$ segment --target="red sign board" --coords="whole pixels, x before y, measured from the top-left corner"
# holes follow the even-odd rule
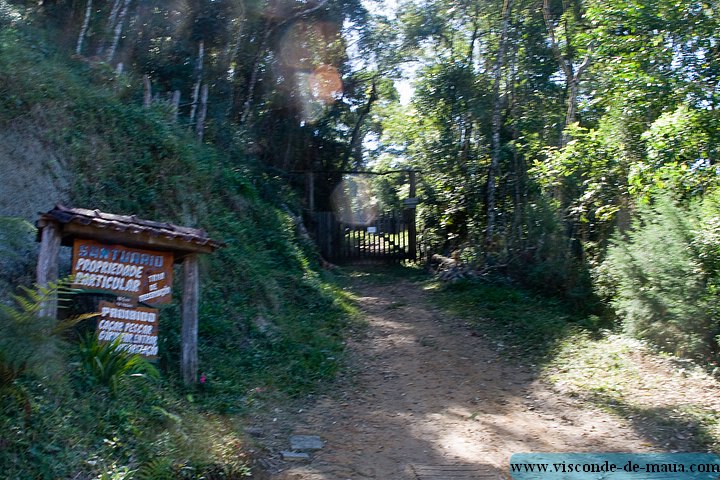
[[[171,302],[171,294],[174,258],[172,253],[131,248],[119,245],[106,245],[92,240],[75,239],[73,250],[72,273],[75,277],[74,287],[83,289],[104,291],[124,297],[128,297],[149,305],[163,304]]]
[[[157,340],[158,330],[158,309],[139,307],[126,308],[106,301],[101,301],[99,305],[100,309],[100,316],[97,327],[98,341],[103,342],[111,342],[120,337],[119,348],[133,354],[138,354],[151,360],[156,359],[158,350]]]

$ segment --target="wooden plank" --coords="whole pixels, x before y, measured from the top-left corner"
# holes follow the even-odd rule
[[[187,255],[183,263],[184,275],[184,281],[182,307],[182,325],[181,334],[182,338],[181,355],[181,372],[184,383],[188,385],[196,383],[198,371],[198,350],[197,346],[198,328],[199,298],[199,268],[197,255]]]
[[[61,243],[60,226],[54,222],[48,222],[42,228],[40,249],[36,273],[38,286],[45,287],[50,283],[55,283],[58,279],[58,256]],[[57,297],[51,297],[41,307],[39,314],[41,316],[57,318]]]
[[[71,238],[78,237],[100,241],[126,245],[125,246],[152,249],[177,251],[176,262],[182,259],[184,255],[191,253],[211,253],[216,249],[210,244],[201,244],[185,241],[181,238],[171,238],[146,232],[120,231],[110,228],[103,230],[91,225],[84,225],[77,223],[68,223],[63,225],[62,234],[64,238]],[[67,245],[73,245],[68,240]]]

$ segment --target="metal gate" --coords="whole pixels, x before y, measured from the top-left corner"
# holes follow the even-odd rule
[[[417,258],[415,234],[411,219],[407,213],[402,214],[394,213],[381,215],[369,224],[357,225],[350,224],[337,220],[333,212],[317,212],[315,216],[316,224],[315,232],[319,248],[324,258],[334,262],[369,260],[392,262],[406,260],[413,260]]]
[[[323,257],[331,262],[374,261],[395,262],[418,259],[416,224],[416,170],[396,170],[383,172],[336,171],[332,172],[305,172],[305,182],[307,213],[306,218]],[[369,196],[363,187],[363,182],[358,182],[357,177],[368,176],[387,175],[395,173],[406,176],[409,187],[408,197],[388,213],[379,213],[380,207],[369,200]],[[316,197],[315,177],[322,174],[325,180],[320,186],[330,186],[330,191],[321,191],[319,197],[321,207],[316,211]],[[357,179],[353,181],[345,180],[345,176]]]

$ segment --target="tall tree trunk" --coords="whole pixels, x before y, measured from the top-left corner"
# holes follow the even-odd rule
[[[574,62],[575,59],[568,55],[563,54],[555,34],[555,27],[550,11],[549,0],[543,0],[543,17],[548,32],[551,49],[562,70],[566,80],[566,86],[567,90],[565,127],[569,126],[577,121],[577,100],[581,78],[584,72],[590,64],[591,60],[591,54],[587,55],[575,71]],[[560,148],[564,147],[570,139],[564,128],[560,141]],[[572,39],[568,36],[566,43],[571,45]]]
[[[523,250],[523,211],[525,206],[526,190],[525,192],[526,163],[516,147],[512,151],[513,201],[513,216],[512,223],[509,235],[509,241],[505,242],[512,247],[517,252]],[[517,92],[518,76],[517,58],[518,50],[514,48],[510,63],[510,114],[512,118],[519,119],[521,114],[518,110]],[[514,121],[511,126],[511,131],[513,140],[517,140],[519,136],[519,132]]]
[[[240,11],[239,24],[232,45],[228,43],[226,54],[225,64],[226,80],[229,86],[229,95],[226,112],[227,117],[231,116],[234,108],[236,92],[235,84],[235,80],[237,76],[237,67],[232,68],[232,63],[237,57],[240,51],[240,47],[244,33],[246,20],[246,14],[244,0],[239,0]]]
[[[204,135],[205,122],[207,113],[207,103],[209,90],[206,82],[202,87],[202,91],[200,99],[200,106],[196,130],[197,137],[199,142],[202,143]]]
[[[254,99],[255,88],[258,80],[261,59],[264,53],[272,31],[270,27],[270,19],[268,18],[265,25],[265,29],[262,35],[262,38],[252,62],[250,78],[247,85],[247,91],[240,115],[239,124],[244,125],[248,120],[252,103]]]
[[[360,132],[362,125],[372,109],[373,104],[378,98],[377,94],[376,83],[377,79],[373,78],[370,92],[367,103],[360,113],[353,129],[343,163],[342,162],[341,170],[347,169],[349,167],[351,159],[354,153],[360,145]],[[359,163],[360,159],[356,158],[356,163]]]
[[[81,55],[85,37],[89,26],[90,18],[91,18],[93,1],[89,0],[87,2],[85,14],[83,22],[78,38],[76,46],[76,54]]]
[[[114,0],[107,23],[106,32],[114,32],[116,25],[117,18],[119,13],[122,0]],[[107,46],[107,38],[104,38],[98,46],[97,55],[101,57],[104,51]]]
[[[174,90],[172,100],[171,106],[172,104],[172,117],[173,123],[177,123],[180,103],[181,98],[181,94],[180,90]]]
[[[190,120],[191,125],[195,121],[198,105],[203,72],[204,52],[204,40],[200,40],[198,44],[198,57],[194,74],[196,80],[193,89],[192,103],[191,107]]]
[[[513,0],[505,0],[502,12],[502,25],[499,42],[498,55],[494,66],[493,105],[491,132],[491,161],[488,171],[486,194],[486,221],[485,244],[486,256],[489,255],[493,242],[496,224],[496,199],[497,175],[499,167],[501,152],[501,144],[500,140],[502,96],[500,90],[502,78],[502,72],[505,62],[505,52],[507,45],[508,32]]]
[[[260,60],[266,49],[270,38],[273,33],[284,26],[292,23],[307,15],[311,14],[325,7],[330,0],[322,0],[315,6],[298,12],[277,24],[271,27],[270,22],[271,16],[268,16],[262,38],[255,56],[253,60],[250,79],[248,83],[247,92],[240,117],[239,124],[244,125],[247,121],[251,112],[251,108],[254,97],[256,85],[258,80],[260,65]]]
[[[147,75],[143,75],[144,95],[143,107],[146,109],[150,108],[152,101],[152,86],[151,81],[149,75],[145,74]]]
[[[113,40],[107,54],[106,61],[107,63],[111,63],[115,55],[116,50],[121,36],[125,20],[130,4],[132,0],[125,0],[117,20],[114,31]]]
[[[246,12],[244,0],[237,0],[240,8],[240,14],[238,20],[239,24],[235,35],[234,35],[232,44],[228,44],[226,52],[225,66],[226,72],[229,72],[232,62],[237,56],[239,53],[240,47],[244,33],[244,29],[246,21]],[[235,72],[234,70],[231,76],[231,81],[235,76]]]
[[[113,30],[116,25],[117,18],[120,11],[120,7],[122,4],[122,0],[114,0],[113,6],[111,10],[110,15],[108,19],[108,30]]]

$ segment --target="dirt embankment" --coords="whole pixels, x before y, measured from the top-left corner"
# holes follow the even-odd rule
[[[36,220],[38,212],[50,210],[56,203],[67,201],[71,181],[65,161],[58,155],[46,139],[47,131],[38,125],[35,119],[29,118],[24,120],[18,120],[0,127],[0,169],[2,180],[0,184],[0,217],[17,217],[32,222]]]

